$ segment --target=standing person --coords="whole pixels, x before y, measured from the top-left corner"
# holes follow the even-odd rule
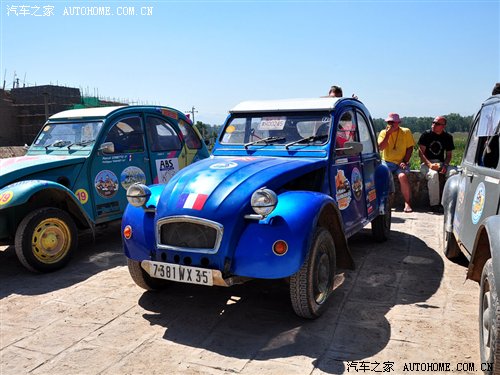
[[[455,148],[453,140],[453,136],[445,131],[447,122],[446,118],[442,116],[438,116],[433,121],[430,129],[423,132],[418,141],[419,149],[419,154],[421,162],[421,173],[424,175],[428,182],[429,200],[432,212],[442,212],[442,208],[440,205],[440,192],[439,173],[448,177],[454,170],[448,167],[452,157],[452,151]]]
[[[405,203],[404,212],[412,212],[411,203],[411,190],[407,175],[409,172],[408,164],[410,160],[413,149],[415,143],[410,129],[402,127],[400,127],[401,120],[397,113],[389,113],[387,120],[386,118],[387,128],[381,131],[378,137],[378,142],[379,148],[382,152],[381,156],[384,164],[386,164],[392,173],[397,176],[400,183],[401,190]]]
[[[332,86],[331,87],[328,96],[331,97],[341,97],[343,96],[343,92],[341,87],[339,86],[334,85]]]

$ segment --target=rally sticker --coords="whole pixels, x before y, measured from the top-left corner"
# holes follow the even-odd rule
[[[349,180],[345,176],[343,170],[338,170],[335,178],[336,194],[336,198],[339,209],[342,210],[346,209],[349,205],[351,201],[351,190]]]
[[[185,193],[180,195],[180,198],[177,204],[177,207],[187,209],[202,210],[203,207],[208,197],[209,196],[205,194],[189,193]]]
[[[13,196],[14,195],[12,191],[5,191],[7,192],[0,193],[0,206],[9,203]]]
[[[352,190],[355,198],[358,202],[361,198],[362,194],[362,179],[361,174],[358,168],[354,167],[352,171],[351,178]]]
[[[84,189],[77,189],[75,193],[76,197],[77,197],[81,204],[86,204],[88,201],[88,192]]]
[[[122,187],[126,190],[135,183],[139,183],[144,184],[146,183],[146,176],[144,172],[139,168],[134,166],[126,167],[122,172],[120,176],[120,180]]]
[[[234,162],[218,162],[220,163],[211,164],[209,168],[218,170],[223,169],[230,169],[236,167],[238,164]]]
[[[99,195],[104,198],[109,198],[113,197],[116,193],[119,187],[118,182],[117,176],[113,172],[109,170],[104,170],[99,172],[95,178],[95,187]]]
[[[157,176],[158,183],[167,183],[179,170],[179,164],[177,158],[171,158],[167,159],[160,159],[156,160],[156,164]]]
[[[483,182],[481,182],[476,189],[473,200],[472,205],[472,210],[471,215],[473,224],[477,224],[481,218],[484,207],[485,201],[485,186]]]

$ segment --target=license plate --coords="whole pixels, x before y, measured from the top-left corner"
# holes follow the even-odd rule
[[[175,264],[151,261],[143,261],[143,263],[147,263],[148,267],[146,269],[151,277],[163,279],[180,282],[212,286],[213,284],[213,279],[212,270]]]

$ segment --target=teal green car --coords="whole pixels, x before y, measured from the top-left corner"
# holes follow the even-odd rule
[[[172,108],[153,106],[123,106],[68,110],[54,115],[46,122],[25,156],[5,159],[0,159],[0,244],[15,245],[15,251],[21,263],[31,271],[50,272],[65,266],[78,246],[78,232],[89,229],[93,234],[98,225],[120,219],[127,204],[126,191],[133,183],[154,184],[165,184],[180,169],[200,159],[208,157],[209,153],[197,130],[183,113]]]

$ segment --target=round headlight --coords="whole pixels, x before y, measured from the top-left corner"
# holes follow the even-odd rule
[[[269,215],[275,208],[277,204],[278,200],[277,196],[274,191],[266,188],[260,188],[253,193],[251,199],[251,205],[255,213],[256,213],[265,217]]]
[[[139,207],[143,206],[149,199],[151,195],[151,191],[147,186],[142,184],[137,183],[130,186],[127,190],[127,200],[132,206]]]

